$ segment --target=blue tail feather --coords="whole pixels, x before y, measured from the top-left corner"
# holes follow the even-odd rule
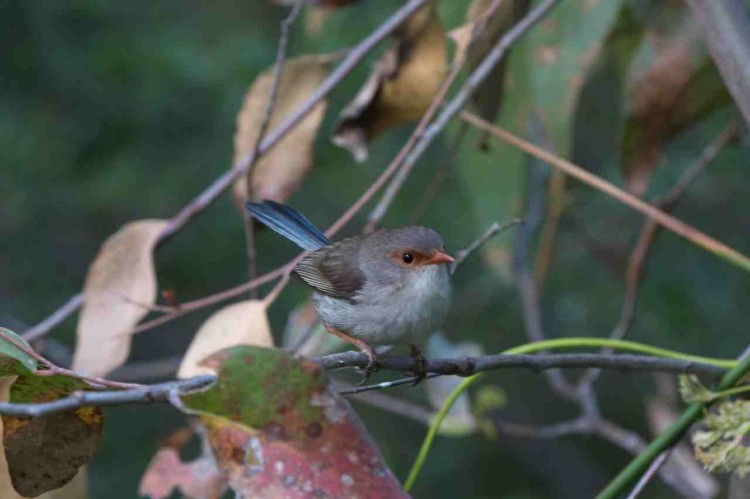
[[[247,202],[245,206],[248,211],[262,223],[307,251],[314,251],[326,245],[330,242],[323,233],[301,214],[289,206],[267,200],[260,203]]]

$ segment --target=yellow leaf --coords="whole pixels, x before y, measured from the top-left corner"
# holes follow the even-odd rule
[[[374,67],[367,81],[352,101],[342,112],[333,134],[334,143],[349,150],[357,161],[364,161],[368,157],[367,144],[387,128],[419,120],[429,107],[447,74],[446,34],[436,12],[435,3],[431,2],[414,13],[410,18],[393,36],[393,42]]]
[[[253,199],[259,200],[266,199],[282,202],[291,196],[300,186],[304,176],[313,164],[314,143],[326,108],[326,101],[322,100],[295,128],[258,160],[250,173]],[[275,103],[267,131],[271,131],[307,100],[328,75],[333,61],[339,56],[327,54],[297,57],[288,59],[284,62],[277,92]],[[234,140],[234,165],[253,152],[260,134],[273,84],[274,67],[270,67],[259,76],[246,94],[242,108],[237,117],[237,128]],[[247,177],[240,177],[233,186],[233,199],[240,209],[247,197]]]
[[[237,345],[251,345],[265,347],[273,347],[273,341],[267,317],[267,305],[264,301],[256,300],[248,300],[227,306],[215,313],[202,324],[186,353],[178,372],[178,378],[188,378],[201,374],[214,373],[211,369],[201,366],[200,362],[215,352]]]
[[[91,375],[104,375],[122,365],[127,358],[130,350],[131,337],[127,334],[147,313],[156,300],[157,286],[153,258],[153,251],[159,235],[168,224],[162,220],[142,220],[127,224],[106,240],[89,269],[84,286],[84,304],[80,314],[77,331],[77,344],[73,361],[73,369]]]

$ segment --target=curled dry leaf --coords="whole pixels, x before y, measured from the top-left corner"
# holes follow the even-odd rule
[[[188,378],[202,374],[212,373],[212,370],[199,366],[202,360],[214,353],[227,348],[239,345],[252,345],[264,347],[273,347],[273,340],[267,316],[267,303],[259,300],[248,300],[230,305],[216,312],[202,324],[186,353],[178,372],[178,378]]]
[[[282,202],[291,196],[300,186],[304,176],[313,164],[314,143],[326,108],[326,101],[322,100],[319,104],[268,152],[258,159],[253,168],[248,173],[254,200],[268,199]],[[271,131],[307,100],[328,75],[332,64],[338,56],[333,54],[302,56],[285,60],[283,66],[273,109],[267,129]],[[246,94],[242,108],[237,117],[237,128],[234,139],[234,150],[233,165],[254,152],[261,132],[274,81],[274,66],[261,73]],[[247,198],[247,177],[240,177],[233,186],[233,200],[240,209]]]
[[[312,361],[297,359],[280,350],[243,346],[221,351],[206,360],[204,365],[214,368],[218,375],[218,381],[210,390],[181,397],[188,413],[199,415],[218,466],[228,479],[230,487],[241,497],[277,497],[292,498],[339,497],[367,499],[407,497],[396,478],[386,466],[378,449],[347,401],[327,385],[322,368]]]
[[[106,240],[89,269],[84,286],[84,303],[80,315],[77,330],[77,344],[73,361],[73,370],[91,375],[101,376],[123,365],[129,354],[131,338],[128,333],[147,313],[156,300],[157,286],[153,257],[153,250],[160,234],[168,224],[163,220],[142,220],[127,224]]]
[[[447,65],[446,35],[436,12],[435,3],[431,2],[417,11],[392,36],[394,41],[376,64],[361,90],[342,112],[333,132],[333,143],[348,149],[357,161],[365,161],[368,153],[367,144],[388,128],[418,120],[429,107],[446,76]]]
[[[466,26],[470,26],[472,31],[477,30],[476,38],[467,48],[467,64],[472,71],[480,64],[502,36],[527,13],[530,5],[530,0],[474,0],[467,10],[466,17]],[[495,121],[500,110],[503,95],[508,53],[503,58],[473,95],[472,99],[480,116],[491,122]],[[459,50],[461,45],[459,41]]]

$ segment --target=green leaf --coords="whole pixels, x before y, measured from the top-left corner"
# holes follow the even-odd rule
[[[18,343],[30,349],[32,348],[26,341],[14,332],[0,326],[0,375],[11,374],[17,374],[15,370],[11,367],[13,363],[8,363],[2,362],[2,357],[14,359],[20,363],[27,371],[35,372],[37,367],[37,361],[12,342]]]

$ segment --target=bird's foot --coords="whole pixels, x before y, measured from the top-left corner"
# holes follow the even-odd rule
[[[358,384],[359,386],[363,385],[374,372],[378,371],[380,367],[377,355],[373,349],[367,345],[367,348],[362,348],[362,352],[365,353],[368,358],[368,364],[363,368],[358,370],[363,376],[361,380]]]
[[[415,380],[411,384],[411,386],[415,386],[421,382],[426,376],[426,360],[421,350],[417,345],[411,344],[410,347],[410,353],[414,363],[413,371],[415,376]]]

